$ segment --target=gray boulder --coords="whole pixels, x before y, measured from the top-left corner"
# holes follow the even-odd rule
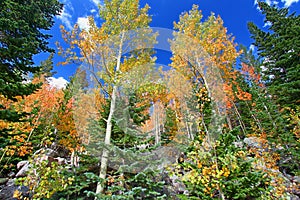
[[[14,198],[13,195],[16,190],[18,190],[21,194],[23,198],[26,197],[30,198],[29,197],[29,189],[27,187],[23,186],[21,186],[15,185],[15,179],[10,179],[6,184],[5,186],[1,188],[0,193],[0,199],[3,200],[17,200],[17,198]]]
[[[22,161],[17,164],[17,168],[20,169],[16,175],[16,177],[25,177],[27,174],[31,166],[29,163],[29,161]]]

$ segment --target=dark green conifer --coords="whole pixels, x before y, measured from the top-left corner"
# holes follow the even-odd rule
[[[9,99],[15,100],[15,96],[21,96],[28,95],[35,91],[40,86],[39,84],[25,83],[26,79],[25,77],[31,73],[35,73],[39,71],[41,67],[34,67],[33,56],[43,52],[54,52],[54,50],[48,47],[48,40],[51,36],[43,31],[45,30],[49,30],[54,23],[53,17],[59,14],[63,6],[56,0],[26,0],[22,1],[16,0],[2,0],[0,3],[0,82],[0,94]],[[13,112],[10,112],[1,104],[0,119],[9,120],[17,120],[20,116]]]
[[[248,27],[254,41],[254,45],[258,48],[258,53],[264,61],[263,64],[265,69],[264,74],[264,79],[269,87],[269,91],[278,104],[282,107],[287,107],[285,106],[293,107],[300,104],[300,58],[299,54],[300,50],[300,17],[295,14],[296,13],[289,14],[288,8],[283,8],[281,9],[274,6],[271,6],[264,2],[259,2],[258,4],[262,12],[265,16],[265,22],[271,23],[267,32],[260,29],[253,23],[248,23]]]

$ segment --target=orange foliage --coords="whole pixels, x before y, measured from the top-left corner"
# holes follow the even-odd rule
[[[239,91],[235,92],[236,96],[239,100],[245,100],[243,101],[250,100],[252,99],[252,95],[250,93],[242,91],[242,89],[238,86],[237,85],[237,90]]]
[[[53,127],[57,128],[59,132],[64,132],[65,136],[58,143],[70,149],[74,146],[77,146],[73,144],[79,141],[77,140],[77,134],[74,123],[72,110],[74,105],[74,100],[72,97],[65,105],[66,109],[62,111],[62,106],[64,102],[64,92],[60,89],[50,86],[44,78],[42,77],[33,79],[33,83],[43,82],[42,87],[32,94],[23,98],[17,96],[17,101],[15,102],[8,100],[3,97],[0,97],[0,103],[8,107],[13,107],[20,112],[25,112],[29,114],[25,117],[25,121],[19,122],[10,122],[0,121],[0,129],[12,127],[12,130],[8,134],[12,136],[10,143],[6,147],[6,155],[9,156],[16,155],[22,157],[32,153],[33,147],[31,141],[32,136],[36,133],[36,129],[43,124],[44,138],[47,138],[49,133],[47,130],[51,130]],[[49,145],[50,141],[41,141],[43,145]]]
[[[295,187],[295,185],[291,185],[289,189],[288,185],[289,185],[283,177],[281,173],[277,164],[280,159],[280,155],[272,150],[267,138],[267,134],[266,133],[258,134],[258,135],[254,133],[255,134],[248,135],[248,137],[252,137],[258,145],[256,146],[258,147],[250,147],[248,151],[253,154],[254,154],[257,159],[255,162],[255,167],[265,172],[269,177],[273,177],[271,182],[267,183],[273,187],[273,190],[271,196],[275,199],[281,198],[285,193],[293,187]]]
[[[231,108],[233,106],[233,102],[232,99],[234,99],[234,93],[232,89],[232,84],[230,84],[224,83],[223,85],[223,89],[226,94],[225,98],[226,108]]]
[[[249,93],[242,90],[238,84],[235,76],[231,76],[233,77],[233,81],[229,82],[223,84],[223,90],[225,93],[226,94],[225,99],[226,108],[229,109],[233,107],[234,102],[236,102],[236,100],[246,101],[250,101],[252,99],[252,95]],[[236,92],[235,90],[234,88],[236,88]]]
[[[105,99],[100,93],[99,91],[95,89],[95,90],[88,94],[81,94],[77,96],[73,106],[73,118],[75,121],[76,128],[78,136],[80,139],[82,144],[89,144],[90,140],[89,142],[90,137],[88,131],[88,127],[90,119],[93,119],[98,120],[100,117],[100,111],[102,111],[102,107],[106,100]]]
[[[245,63],[240,64],[242,65],[242,74],[250,81],[256,84],[257,86],[262,87],[264,86],[261,79],[261,75],[259,73],[255,72],[255,68],[254,67],[249,65]]]

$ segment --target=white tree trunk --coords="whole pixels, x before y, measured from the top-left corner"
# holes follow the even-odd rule
[[[117,65],[116,67],[114,80],[111,98],[110,109],[106,127],[105,140],[104,142],[105,146],[103,149],[103,151],[101,159],[101,166],[99,174],[100,179],[105,179],[106,177],[109,153],[109,148],[108,150],[111,141],[112,125],[112,118],[115,111],[116,103],[117,89],[117,85],[115,84],[117,77],[116,77],[118,73],[120,70],[121,61],[122,51],[124,36],[124,32],[122,32],[120,41],[119,50],[117,58]],[[97,182],[96,194],[102,193],[104,189],[104,183]],[[95,200],[98,198],[96,196]]]
[[[191,138],[188,122],[186,120],[185,123],[187,133],[188,139],[192,139]]]
[[[160,128],[161,124],[161,108],[158,102],[157,102],[155,103],[154,104],[153,108],[154,120],[155,138],[155,145],[159,144],[161,141],[161,126]]]
[[[192,123],[190,123],[189,126],[190,134],[190,138],[192,142],[194,139],[194,137],[192,129]]]

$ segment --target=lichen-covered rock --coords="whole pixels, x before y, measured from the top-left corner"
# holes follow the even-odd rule
[[[17,169],[21,169],[22,166],[23,168],[23,166],[28,164],[30,162],[26,160],[22,161],[21,161],[17,163]]]
[[[49,148],[42,148],[40,149],[33,154],[34,156],[39,155],[44,155],[52,157],[57,157],[58,155],[57,151],[54,150]]]
[[[16,177],[25,177],[27,174],[29,170],[31,165],[30,165],[28,161],[27,161],[18,172],[16,175]]]
[[[256,148],[260,149],[263,148],[261,142],[260,143],[259,138],[255,137],[247,137],[249,138],[245,138],[243,142],[249,147]]]
[[[6,184],[7,183],[9,179],[7,178],[0,178],[0,185]]]
[[[1,188],[0,193],[0,200],[17,200],[17,198],[14,198],[14,194],[17,190],[18,192],[22,198],[27,197],[29,197],[29,189],[27,187],[23,186],[21,186],[15,185],[15,179],[11,179],[7,181],[6,185]]]

